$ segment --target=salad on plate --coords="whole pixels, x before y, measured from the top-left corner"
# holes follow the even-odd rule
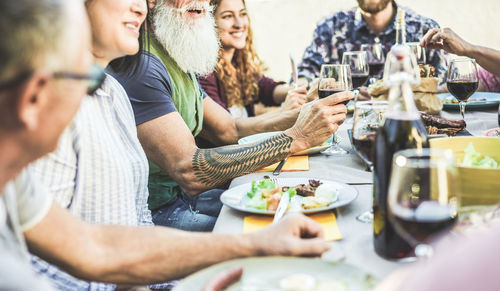
[[[286,192],[288,192],[290,201],[290,207],[295,210],[310,209],[325,207],[338,200],[338,189],[330,185],[324,185],[320,180],[309,180],[309,184],[300,184],[293,186],[281,186],[277,185],[270,179],[266,176],[264,180],[258,181],[252,181],[251,185],[251,189],[247,194],[249,199],[245,202],[247,207],[262,210],[276,211],[282,196]]]

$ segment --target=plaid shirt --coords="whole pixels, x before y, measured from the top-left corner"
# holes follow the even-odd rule
[[[299,77],[304,77],[311,80],[319,76],[321,65],[327,63],[337,63],[341,61],[344,52],[359,50],[361,45],[365,43],[382,43],[386,54],[396,40],[396,29],[395,27],[396,13],[391,23],[384,31],[377,35],[370,31],[363,19],[360,8],[356,7],[348,11],[344,11],[336,13],[319,23],[314,33],[312,42],[305,52],[301,63],[298,68],[298,72]],[[401,9],[405,11],[406,33],[406,42],[415,42],[419,41],[429,29],[436,28],[440,26],[432,19],[424,17],[405,7],[397,6],[397,10]],[[447,53],[441,50],[427,50],[427,63],[435,66],[437,78],[444,82],[448,64]]]

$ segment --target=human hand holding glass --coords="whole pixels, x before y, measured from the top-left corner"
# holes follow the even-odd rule
[[[336,64],[324,64],[321,68],[318,86],[318,95],[320,99],[321,99],[336,93],[352,90],[352,83],[350,67],[348,65]],[[337,139],[336,132],[332,137],[332,143],[330,147],[322,152],[323,153],[328,155],[343,154],[348,153],[338,145]]]
[[[457,170],[454,165],[455,161],[453,154],[450,150],[426,149],[411,149],[398,152],[394,155],[394,160],[388,194],[388,201],[389,217],[397,232],[414,248],[417,257],[429,258],[433,255],[433,250],[429,243],[450,230],[456,222],[459,203]]]

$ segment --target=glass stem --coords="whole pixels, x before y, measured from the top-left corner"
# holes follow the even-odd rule
[[[462,115],[463,120],[465,120],[465,112],[466,102],[462,101],[459,102],[461,117]]]
[[[338,142],[337,132],[335,132],[334,134],[333,132],[332,139],[332,145],[334,145],[338,146],[339,143]]]
[[[359,90],[358,89],[354,89],[356,90],[353,90],[354,95],[354,99],[353,99],[355,103],[357,102],[359,94]]]

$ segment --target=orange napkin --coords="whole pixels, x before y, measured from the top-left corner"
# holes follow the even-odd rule
[[[338,240],[342,239],[342,236],[338,227],[335,214],[332,212],[324,212],[320,213],[308,215],[308,217],[319,223],[323,228],[324,236],[327,241]],[[243,233],[248,233],[256,231],[272,223],[273,219],[273,216],[250,215],[245,217],[243,223]]]
[[[308,171],[309,169],[309,157],[306,155],[302,156],[289,156],[282,169],[282,171]],[[258,172],[271,172],[275,170],[279,163],[276,163],[257,171]]]

